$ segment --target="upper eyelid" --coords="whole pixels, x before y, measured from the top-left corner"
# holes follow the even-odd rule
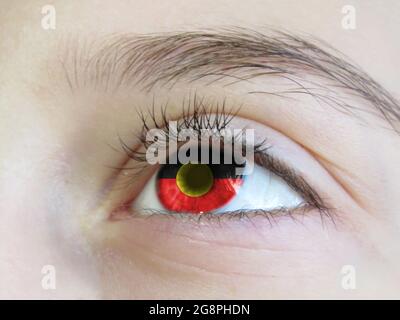
[[[85,40],[81,43],[69,43],[62,62],[67,80],[72,89],[82,86],[93,85],[97,88],[101,87],[105,90],[112,90],[121,85],[136,86],[149,91],[154,85],[167,85],[179,80],[185,80],[191,82],[211,76],[218,77],[211,82],[233,78],[235,82],[250,79],[254,77],[271,75],[285,79],[293,83],[293,88],[281,92],[253,91],[249,94],[264,93],[287,97],[294,93],[306,94],[327,105],[355,115],[357,107],[352,105],[344,91],[350,91],[351,95],[364,99],[368,106],[367,111],[374,113],[395,128],[400,119],[400,110],[399,103],[382,87],[364,72],[346,61],[339,53],[322,42],[315,39],[304,38],[290,33],[272,30],[264,34],[253,30],[241,28],[225,28],[212,30],[143,35],[116,35],[89,43]],[[329,85],[316,81],[305,80],[304,74],[330,83]],[[80,45],[91,48],[84,52]]]

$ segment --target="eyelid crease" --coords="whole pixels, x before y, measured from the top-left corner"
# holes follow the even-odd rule
[[[308,149],[309,148],[304,147],[312,156],[316,158],[321,165],[322,167],[326,168],[329,173],[330,171],[330,174],[344,191],[347,195],[349,195],[351,199],[353,199],[355,203],[359,208],[363,209],[363,211],[368,212],[362,204],[362,200],[357,196],[355,192],[353,192],[351,188],[347,186],[339,175],[335,174],[333,170],[328,168],[330,167],[346,173],[350,178],[353,178],[351,172],[348,171],[329,160],[325,157],[320,154],[318,154],[313,151]]]

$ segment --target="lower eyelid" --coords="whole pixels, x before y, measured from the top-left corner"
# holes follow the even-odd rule
[[[266,230],[294,225],[303,226],[305,221],[317,222],[321,228],[322,224],[325,227],[331,225],[335,227],[337,226],[334,219],[330,213],[321,212],[317,209],[309,205],[305,204],[292,209],[282,208],[270,211],[262,210],[240,210],[219,214],[209,213],[203,214],[173,213],[154,210],[149,210],[145,213],[127,208],[125,208],[125,212],[111,220],[116,222],[131,221],[145,221],[149,223],[153,221],[155,226],[160,226],[167,233],[172,230],[180,230],[184,228],[188,230],[193,230],[205,232],[220,232],[224,229],[234,230],[239,229],[245,232],[252,232],[259,229]]]
[[[218,223],[201,225],[187,221],[158,217],[131,219],[127,221],[116,221],[112,223],[113,232],[107,232],[114,235],[114,241],[107,240],[117,251],[124,250],[123,255],[135,257],[138,249],[144,254],[152,256],[151,260],[155,260],[159,263],[169,263],[172,268],[179,266],[199,271],[216,273],[225,275],[234,274],[246,276],[266,277],[273,274],[283,276],[284,271],[280,272],[279,267],[292,265],[287,259],[293,259],[292,262],[307,261],[312,261],[319,247],[318,242],[326,238],[326,233],[314,219],[307,215],[299,225],[287,217],[279,223],[280,228],[271,228],[264,219],[242,222],[237,221],[223,222],[222,226]],[[265,271],[260,272],[259,264],[263,259],[266,266]],[[257,263],[252,267],[249,259]]]
[[[239,276],[243,277],[266,278],[275,278],[279,275],[276,273],[262,272],[259,267],[253,267],[252,270],[245,270],[236,263],[231,263],[230,265],[235,267],[231,271],[232,267],[219,267],[212,263],[208,264],[197,263],[192,260],[194,259],[181,259],[175,255],[170,256],[162,252],[152,252],[145,248],[141,248],[145,250],[146,254],[152,256],[151,260],[168,264],[173,269],[184,269],[190,272],[190,273],[193,278],[193,272],[205,273],[206,275],[210,274],[214,274],[218,276]],[[252,249],[236,247],[235,249],[240,251],[249,250],[255,254],[263,254],[257,249]],[[270,252],[263,251],[265,253],[274,254],[278,253],[276,251]],[[287,257],[288,252],[280,252]],[[303,275],[303,277],[310,277],[309,273],[308,275]],[[177,270],[178,272],[182,272],[182,270]],[[239,254],[243,255],[243,251]],[[215,261],[217,259],[211,259]]]

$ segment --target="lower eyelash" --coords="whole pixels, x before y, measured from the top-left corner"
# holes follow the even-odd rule
[[[260,210],[238,210],[229,212],[225,212],[222,214],[208,213],[200,214],[178,213],[172,213],[168,211],[149,209],[143,209],[139,212],[133,211],[128,215],[123,217],[122,219],[149,219],[160,218],[182,222],[194,223],[200,225],[206,225],[208,224],[213,225],[217,224],[218,225],[231,221],[248,221],[252,223],[254,218],[261,217],[267,219],[271,227],[279,225],[282,218],[289,218],[295,222],[301,223],[306,214],[315,208],[307,203],[298,207],[289,209],[287,208],[279,208],[271,211],[259,209]],[[336,223],[333,216],[320,213],[321,221],[323,225],[327,217],[330,222]],[[121,220],[119,217],[115,220]]]

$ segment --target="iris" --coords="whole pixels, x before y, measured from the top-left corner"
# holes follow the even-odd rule
[[[179,164],[166,164],[160,170],[157,176],[157,189],[158,197],[162,205],[168,210],[176,212],[193,213],[204,213],[213,211],[223,206],[234,198],[243,182],[242,176],[237,176],[235,170],[238,166],[234,164],[207,164],[195,163]]]

